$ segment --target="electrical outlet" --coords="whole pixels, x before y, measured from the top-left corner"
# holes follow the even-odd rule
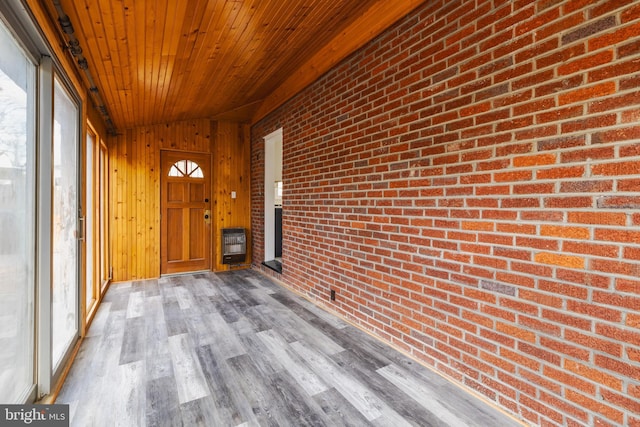
[[[331,301],[335,301],[336,297],[336,293],[335,290],[330,290],[330,297]]]

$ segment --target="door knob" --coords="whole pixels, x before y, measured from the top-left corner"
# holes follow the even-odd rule
[[[211,211],[209,210],[205,210],[204,213],[204,217],[205,223],[209,224],[210,223],[210,219]]]

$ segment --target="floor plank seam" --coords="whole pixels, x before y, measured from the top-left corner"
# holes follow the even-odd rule
[[[255,271],[240,271],[163,277],[156,280],[115,284],[110,288],[61,390],[57,403],[68,403],[71,407],[71,425],[86,426],[118,425],[153,426],[197,425],[216,426],[258,425],[263,426],[388,426],[516,426],[520,424],[390,346],[386,346],[374,337]]]

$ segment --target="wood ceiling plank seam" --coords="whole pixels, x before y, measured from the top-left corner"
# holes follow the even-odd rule
[[[274,11],[285,11],[283,12],[273,14],[273,20],[269,23],[269,27],[266,34],[274,36],[274,41],[281,41],[280,35],[288,26],[293,17],[296,13],[296,7],[297,2],[289,0],[279,3],[279,8],[273,7],[273,2],[270,2],[268,7]]]
[[[207,9],[209,12],[205,15],[203,17],[200,28],[206,36],[200,40],[198,44],[194,45],[194,52],[191,54],[198,58],[199,58],[206,54],[208,59],[209,52],[207,50],[204,46],[207,44],[212,44],[215,46],[219,43],[219,37],[216,37],[216,33],[215,29],[219,27],[219,22],[224,18],[226,9],[223,5],[222,9],[218,6],[219,2],[213,2],[214,7],[210,7],[213,3],[209,1]],[[218,18],[213,25],[215,16]],[[228,0],[224,5],[229,5]],[[206,26],[201,25],[206,21]],[[205,53],[203,54],[203,49]]]
[[[148,108],[147,122],[156,123],[160,121],[157,115],[158,108],[157,107],[159,101],[158,96],[158,89],[160,82],[160,69],[162,49],[162,45],[165,27],[164,25],[157,25],[158,22],[163,22],[166,17],[167,0],[163,1],[156,0],[156,4],[155,17],[156,17],[152,40],[152,50],[151,59],[152,63],[149,84],[149,88],[150,102]]]
[[[151,68],[153,64],[147,60],[150,55],[150,51],[148,37],[149,26],[147,22],[154,20],[153,9],[149,12],[147,2],[141,2],[135,1],[135,18],[133,22],[136,29],[137,59],[138,68],[137,73],[138,77],[139,89],[138,95],[134,101],[134,106],[135,116],[140,118],[145,117],[147,106],[150,101],[148,87],[151,81]],[[139,126],[144,124],[144,119],[134,123],[134,119],[130,119],[130,126]]]
[[[127,17],[133,13],[131,6],[123,2],[119,15],[119,19],[116,24],[116,28],[119,35],[121,45],[126,49],[119,49],[120,62],[124,64],[121,69],[122,73],[123,87],[124,92],[122,92],[123,99],[122,104],[126,106],[125,112],[126,116],[131,117],[134,112],[134,104],[135,94],[133,86],[134,79],[132,73],[133,64],[130,60],[131,56],[130,52],[133,42],[129,36],[128,25],[128,21]]]
[[[238,9],[236,9],[237,5],[236,2],[226,0],[224,6],[218,18],[214,22],[216,23],[213,28],[213,33],[212,38],[217,41],[221,40],[219,35],[224,35],[228,36],[227,31],[223,31],[227,28],[225,22],[229,21],[231,16],[234,16]],[[204,85],[198,83],[190,85],[186,99],[192,100],[191,105],[193,106],[198,105],[195,101],[200,99],[202,95],[201,91]],[[196,61],[191,60],[188,64],[192,67],[189,71],[189,75],[193,71],[193,67]],[[217,67],[212,72],[211,70],[210,75],[220,75]],[[205,40],[200,40],[199,43],[202,44]],[[196,51],[195,45],[193,50]],[[207,63],[203,60],[203,64]],[[199,111],[196,107],[195,111]],[[199,52],[199,47],[197,51]]]
[[[240,58],[247,58],[247,54],[249,52],[249,46],[256,40],[255,35],[255,22],[259,22],[258,16],[259,17],[263,15],[257,13],[257,9],[252,4],[251,7],[244,9],[244,13],[237,18],[241,21],[238,27],[238,36],[236,39],[236,47],[234,50]],[[243,59],[241,64],[236,61],[233,65],[237,68],[246,66],[248,59]]]
[[[204,19],[208,5],[207,1],[196,3],[196,7],[188,7],[180,28],[180,36],[175,61],[176,63],[173,74],[167,89],[167,101],[165,104],[164,114],[168,117],[174,118],[177,116],[176,111],[176,106],[180,99],[184,97],[185,88],[191,83],[189,79],[184,77],[188,75],[189,60],[193,57],[193,52],[197,39],[197,35]]]
[[[295,42],[298,44],[293,48],[297,49],[302,45],[306,45],[310,51],[314,51],[318,48],[324,45],[331,40],[331,35],[341,30],[357,19],[356,13],[354,9],[344,9],[351,3],[339,0],[336,0],[331,7],[326,8],[327,11],[334,10],[335,12],[324,15],[322,19],[322,23],[316,26],[324,28],[322,36],[315,35],[314,37],[310,37],[298,38]],[[332,20],[338,16],[343,16],[343,19],[339,20],[342,24],[335,26],[330,26]],[[317,18],[309,17],[310,20],[320,20]],[[372,2],[367,2],[364,4],[368,5]]]
[[[124,5],[120,6],[120,2],[110,2],[110,9],[113,26],[105,26],[107,33],[110,28],[113,32],[107,40],[112,58],[112,63],[114,67],[114,77],[117,88],[117,92],[119,103],[119,107],[122,111],[122,115],[126,117],[131,115],[133,108],[131,104],[131,85],[129,69],[130,67],[128,59],[128,41],[126,37],[126,25],[124,21]]]
[[[207,1],[196,1],[195,8],[191,2],[190,6],[185,12],[184,17],[180,23],[179,30],[179,36],[177,40],[176,63],[175,70],[182,74],[186,73],[184,70],[188,65],[186,59],[192,56],[193,49],[198,38],[202,19],[206,11]]]
[[[162,1],[156,1],[156,22],[154,27],[153,44],[153,54],[152,52],[153,61],[151,78],[148,89],[150,93],[151,102],[149,108],[149,116],[146,117],[146,124],[151,123],[158,123],[162,105],[165,101],[160,98],[161,88],[164,77],[162,67],[164,59],[162,54],[165,35],[167,31],[168,13],[169,8],[167,0]]]
[[[159,88],[159,92],[158,99],[161,104],[158,109],[161,113],[159,114],[165,114],[166,109],[169,102],[169,89],[174,76],[174,72],[176,65],[178,48],[180,43],[181,35],[180,29],[185,18],[187,6],[187,2],[169,2],[169,6],[167,10],[167,16],[168,28],[165,32],[163,43],[163,52],[162,52],[164,72],[162,76],[162,83]]]
[[[178,32],[176,29],[180,27],[186,15],[186,2],[174,2],[170,1],[167,6],[165,31],[162,48],[162,55],[167,56],[176,55],[180,38]]]
[[[142,63],[143,64],[142,91],[139,96],[142,100],[142,105],[135,114],[141,119],[133,119],[139,125],[144,125],[146,122],[145,117],[148,117],[150,108],[151,98],[149,85],[152,80],[153,52],[153,36],[155,25],[152,25],[156,18],[155,13],[155,2],[144,2],[144,11],[141,15],[143,18],[142,22],[137,21],[137,25],[144,29],[140,43],[144,47]]]
[[[109,3],[103,2],[95,1],[93,5],[93,20],[86,22],[100,22],[99,29],[101,30],[96,35],[96,41],[98,46],[99,58],[95,58],[94,63],[100,63],[102,71],[99,74],[100,87],[97,88],[110,95],[103,100],[110,114],[115,123],[118,123],[119,119],[125,115],[126,109],[121,105],[121,101],[118,90],[118,85],[114,60],[114,54],[110,46],[108,29],[106,24],[108,13],[106,10],[110,7]],[[105,62],[104,58],[109,58]],[[81,25],[85,26],[84,21]],[[118,61],[116,56],[115,61]]]
[[[150,80],[147,89],[149,100],[145,105],[145,111],[144,116],[140,119],[146,124],[157,123],[161,121],[160,117],[162,117],[161,110],[163,102],[159,102],[158,96],[161,82],[162,45],[166,28],[167,10],[167,0],[162,1],[156,1],[154,12],[155,25],[153,25],[153,31],[147,31],[146,38],[147,42],[151,41],[150,45],[151,49],[147,53],[147,59],[151,65],[149,72]]]
[[[217,69],[215,73],[211,73],[208,81],[205,81],[202,85],[202,90],[198,91],[199,94],[205,89],[212,93],[217,94],[219,99],[221,94],[229,93],[233,94],[237,93],[234,86],[229,83],[228,84],[228,80],[221,80],[218,86],[213,86],[208,82],[214,82],[219,80],[215,77],[221,74],[229,74],[229,68],[230,64],[226,63],[228,64],[227,68]],[[232,46],[230,43],[223,43],[221,45]],[[240,25],[244,28],[248,27],[245,25]],[[224,65],[225,61],[220,62]],[[210,111],[206,113],[211,114]],[[225,32],[218,32],[224,34],[224,33]]]
[[[265,49],[269,57],[273,58],[274,61],[279,59],[274,54],[278,48],[281,48],[282,41],[280,37],[283,31],[283,29],[288,27],[290,18],[295,12],[295,8],[285,8],[283,3],[283,8],[288,11],[288,13],[275,15],[275,20],[271,22],[270,26],[271,28],[267,33],[268,37],[265,44],[272,47]]]
[[[333,35],[341,33],[344,29],[357,20],[357,9],[353,6],[350,8],[344,9],[353,3],[338,0],[336,3],[340,3],[340,5],[335,7],[338,11],[332,14],[325,16],[322,26],[324,29],[322,36],[311,37],[307,37],[304,39],[298,39],[297,41],[299,45],[306,45],[309,51],[315,52],[331,40]],[[376,0],[372,0],[365,3],[367,8],[371,6]],[[338,20],[332,26],[331,23],[334,19]],[[360,8],[361,4],[358,5]],[[298,48],[299,46],[294,47]]]
[[[240,96],[239,90],[242,85],[240,81],[230,81],[227,75],[222,82],[216,76],[224,73],[219,66],[214,73],[209,76],[209,79],[202,83],[210,93],[216,93],[220,99],[223,96],[227,99]],[[246,20],[246,24],[242,24],[242,35],[251,30],[250,22],[263,22],[266,13],[274,9],[267,7],[259,7],[260,2],[254,1],[249,6],[250,13],[248,12],[244,15],[251,15]],[[253,34],[249,41],[260,45],[261,40]],[[217,58],[209,52],[207,52],[207,61],[212,62]],[[251,77],[247,70],[247,75],[241,78],[242,81],[248,81]],[[210,115],[215,114],[214,108],[209,108],[207,114]],[[227,51],[216,54],[223,59]],[[220,101],[218,104],[222,102],[231,102],[229,101]],[[217,61],[221,64],[225,61]],[[244,48],[240,53],[244,53]],[[220,106],[217,111],[220,112]],[[235,106],[239,105],[236,102]],[[263,5],[267,3],[262,2]]]
[[[144,111],[144,96],[145,86],[144,79],[146,75],[146,69],[147,65],[143,62],[146,55],[146,27],[140,24],[141,21],[145,21],[145,6],[143,2],[139,1],[132,1],[133,8],[129,9],[131,13],[128,20],[129,33],[133,35],[134,42],[129,45],[129,59],[133,65],[131,72],[133,76],[134,93],[136,94],[131,101],[132,105],[133,115],[137,117],[140,113]],[[134,122],[132,117],[128,123],[127,127],[131,127],[137,125],[141,125],[143,122]]]
[[[172,109],[171,116],[175,118],[185,116],[185,112],[191,107],[195,111],[193,104],[194,101],[191,89],[194,83],[194,60],[196,47],[204,35],[202,29],[211,18],[211,14],[215,14],[215,10],[209,7],[206,3],[202,3],[205,10],[194,17],[200,19],[192,19],[184,32],[188,36],[183,44],[189,49],[180,49],[176,59],[178,69],[174,73],[174,77],[171,83],[170,96],[173,96],[171,104]]]
[[[319,3],[313,3],[307,7],[308,11],[307,13],[300,13],[296,10],[292,15],[290,20],[287,21],[283,31],[284,37],[280,39],[278,46],[290,45],[292,40],[294,44],[306,44],[306,42],[309,38],[305,36],[305,42],[296,42],[300,37],[291,37],[294,31],[299,34],[304,34],[304,32],[310,28],[325,27],[325,22],[323,18],[325,15],[325,10],[333,6],[327,6],[325,2],[322,7],[313,7]],[[313,25],[307,25],[309,21],[313,22]],[[289,31],[290,28],[294,30]]]
[[[98,33],[96,33],[94,25],[86,25],[85,23],[92,22],[96,18],[90,13],[97,8],[90,6],[86,0],[83,2],[66,2],[62,5],[65,12],[69,17],[74,27],[76,38],[80,41],[80,46],[83,50],[83,54],[87,60],[95,84],[99,89],[104,103],[109,105],[115,102],[112,96],[113,92],[109,86],[109,82],[104,80],[106,73],[106,64],[102,59],[102,51],[99,42],[100,38]]]
[[[102,3],[98,1],[93,11],[99,16],[93,16],[94,22],[100,22],[101,31],[97,35],[98,48],[101,55],[101,62],[104,68],[101,80],[102,84],[106,86],[105,91],[109,92],[110,96],[108,105],[113,109],[117,109],[118,111],[122,111],[118,94],[118,87],[117,78],[115,74],[114,59],[113,53],[110,48],[109,43],[110,34],[108,20],[106,17],[110,16],[110,5],[108,1]]]
[[[116,90],[120,90],[124,86],[124,82],[122,79],[122,63],[120,59],[121,47],[119,41],[117,22],[116,17],[119,15],[115,11],[114,3],[109,2],[102,12],[104,18],[108,16],[109,19],[103,19],[103,24],[106,38],[105,39],[106,44],[111,60],[113,76],[116,83]]]
[[[99,55],[92,55],[92,61],[97,70],[97,76],[94,76],[96,85],[111,116],[114,123],[118,123],[123,114],[123,109],[120,105],[120,100],[118,94],[118,85],[116,79],[112,53],[109,44],[109,38],[108,31],[105,24],[105,18],[109,14],[104,10],[110,5],[101,4],[97,1],[93,1],[88,7],[87,12],[90,13],[89,18],[85,18],[79,17],[80,21],[80,25],[84,28],[90,26],[96,29],[95,34],[96,48],[89,48],[92,54],[94,50]]]
[[[224,105],[220,110],[223,112],[214,112],[213,119],[218,120],[240,122],[244,123],[249,124],[250,122],[249,118],[253,113],[261,104],[263,100],[259,98],[258,100],[252,101],[248,103],[235,108],[230,109],[225,109]]]
[[[267,59],[265,54],[260,48],[264,43],[260,38],[254,37],[249,42],[244,49],[244,56],[247,58],[242,66],[243,75],[236,79],[233,95],[234,96],[233,105],[237,108],[257,100],[253,97],[252,89],[255,88],[259,80],[262,81],[264,77],[264,69],[263,64]]]
[[[76,15],[91,17],[77,20],[88,49],[87,55],[96,69],[96,80],[117,126],[127,122],[126,127],[198,117],[211,117],[220,113],[248,111],[257,100],[265,99],[257,112],[282,102],[301,89],[300,78],[305,80],[305,86],[324,73],[327,69],[357,49],[344,46],[371,36],[371,29],[386,21],[384,16],[378,16],[379,23],[367,16],[374,10],[382,15],[418,0],[377,1],[367,0],[352,3],[347,0],[266,0],[262,1],[204,0],[175,1],[171,0],[61,0],[77,10]],[[358,9],[366,6],[365,18],[358,18]],[[354,18],[361,20],[360,24],[353,23]],[[336,31],[340,32],[334,37],[329,37]]]
[[[419,0],[407,0],[391,2],[380,0],[365,11],[361,18],[353,23],[319,51],[297,71],[289,76],[283,84],[273,91],[254,115],[253,122],[263,117],[269,112],[276,108],[319,77],[327,70],[334,66],[368,42],[373,39],[423,2]],[[381,21],[380,16],[386,18]]]
[[[172,115],[175,110],[182,97],[183,90],[180,88],[184,81],[182,77],[183,62],[180,52],[184,52],[189,47],[193,49],[192,43],[188,39],[192,31],[191,29],[196,22],[201,9],[200,3],[194,8],[189,5],[184,3],[180,12],[177,13],[175,21],[178,24],[174,26],[175,37],[173,35],[173,43],[171,48],[173,51],[171,58],[164,57],[167,61],[167,66],[171,71],[167,73],[167,78],[165,79],[158,97],[158,101],[163,104],[161,110],[163,115],[167,114]],[[185,29],[185,23],[189,21],[189,27]],[[166,19],[172,19],[169,12]],[[192,12],[188,13],[189,8]]]
[[[270,18],[273,18],[284,15],[280,12],[284,10],[284,14],[288,14],[293,13],[290,8],[287,8],[285,2],[278,2],[278,7],[270,7],[271,3],[267,4],[266,9],[271,13],[267,16]],[[210,81],[215,80],[217,75],[220,75],[226,69],[218,67],[216,72],[210,74],[211,77],[209,79]],[[235,90],[230,84],[225,81],[223,82],[217,82],[218,85],[230,86]],[[264,35],[268,35],[270,31],[266,30]],[[212,110],[209,114],[216,114]],[[221,61],[219,62],[223,63],[226,61]],[[275,27],[272,24],[271,27]],[[248,80],[252,80],[250,77]],[[230,43],[225,43],[228,45]],[[221,75],[226,75],[225,73]],[[241,83],[238,83],[239,86]]]
[[[212,96],[214,95],[219,98],[222,96],[228,96],[227,93],[233,93],[234,88],[229,81],[230,79],[229,69],[234,65],[227,61],[227,68],[220,72],[224,77],[219,86],[223,86],[219,90],[212,82],[220,80],[219,73],[212,73],[201,81],[201,87],[198,93],[208,93]],[[234,45],[232,48],[231,44],[227,43],[228,48],[237,52],[236,56],[241,54],[242,50],[239,46],[238,41],[242,39],[243,34],[250,32],[249,28],[252,20],[255,17],[256,9],[252,4],[248,7],[244,8],[240,8],[238,14],[236,14],[230,26],[237,28],[238,36],[234,38]],[[227,51],[221,55],[225,56]],[[211,108],[206,109],[211,111]]]
[[[156,82],[155,80],[156,66],[155,57],[156,59],[157,35],[158,27],[157,23],[160,18],[158,11],[158,3],[157,1],[150,5],[148,1],[144,13],[144,19],[141,24],[144,28],[144,60],[144,71],[142,83],[143,85],[143,91],[142,96],[144,100],[144,104],[140,111],[136,120],[139,125],[148,125],[151,121],[151,116],[153,113],[153,107],[155,99],[155,95],[154,91]]]
[[[292,54],[287,52],[313,51],[307,46],[297,45],[292,47],[288,47],[283,43],[274,43],[276,50],[271,50],[268,55],[273,59],[270,68],[280,70],[282,75],[286,76],[288,72],[287,70],[297,68],[296,64],[302,60],[294,60],[291,58]],[[263,75],[263,79],[257,79],[253,85],[253,87],[259,87],[265,84],[265,82],[269,80],[273,81],[273,78],[268,77],[272,74],[266,71]],[[313,15],[307,16],[308,20],[315,21],[317,15],[322,14],[326,6],[316,7],[314,11],[312,8]],[[281,26],[285,28],[290,27],[292,24],[285,19]],[[278,83],[272,83],[273,88],[278,87]],[[319,4],[323,5],[327,3],[321,1]],[[304,58],[304,56],[298,55],[299,57]],[[289,64],[286,67],[282,64]],[[291,9],[292,14],[295,12]],[[332,4],[330,7],[334,7]]]
[[[125,128],[129,128],[133,126],[136,108],[136,103],[143,86],[140,83],[143,74],[140,68],[138,60],[141,54],[139,50],[141,46],[139,42],[137,19],[140,16],[139,9],[135,7],[137,2],[132,1],[131,5],[127,6],[127,10],[123,11],[124,31],[124,35],[127,41],[126,46],[127,48],[125,54],[129,64],[128,71],[128,75],[130,87],[130,93],[126,103],[127,107],[122,116],[127,118],[126,122],[122,124]]]
[[[270,65],[267,69],[278,70],[277,75],[286,75],[287,70],[282,67],[286,65],[290,68],[295,68],[295,63],[299,62],[303,63],[305,62],[300,60],[296,61],[291,61],[291,55],[286,52],[301,52],[301,46],[287,47],[282,43],[276,32],[273,33],[278,42],[273,44],[277,49],[269,51],[269,57],[272,58]],[[265,73],[261,76],[253,80],[253,87],[262,87],[266,81],[273,79],[266,76],[272,76],[277,73]],[[282,28],[286,29],[294,25],[285,15],[282,22],[280,32],[283,32]],[[314,10],[319,14],[321,14],[325,7],[319,7]],[[309,18],[312,22],[316,18],[316,14],[314,14]],[[294,15],[294,9],[291,7],[291,14]],[[278,86],[278,84],[271,84],[274,88]],[[333,2],[327,7],[333,7]],[[304,55],[296,55],[300,57],[304,57]]]
[[[202,110],[202,99],[207,99],[210,103],[211,99],[206,93],[202,93],[194,89],[205,75],[211,71],[206,68],[206,61],[201,57],[204,45],[211,42],[215,37],[215,27],[218,21],[223,20],[228,12],[229,7],[229,3],[220,4],[220,2],[208,2],[199,22],[197,28],[198,36],[194,42],[189,56],[184,59],[185,67],[185,74],[189,76],[195,76],[195,78],[188,81],[183,91],[184,96],[179,100],[183,102],[176,105],[176,110],[182,117],[190,110],[194,112],[194,116],[201,117],[200,111]]]
[[[219,35],[223,33],[222,31],[218,31],[217,29],[225,25],[221,21],[226,21],[228,22],[231,17],[238,16],[237,12],[243,9],[236,4],[227,2],[227,5],[232,5],[232,8],[227,7],[220,18],[215,24],[212,39],[216,40],[215,44],[220,44],[220,39]],[[215,93],[220,93],[217,89],[208,84],[208,79],[204,73],[198,73],[202,77],[192,89],[196,93],[201,94],[216,91]],[[202,52],[207,52],[205,47],[207,43],[203,40],[197,47],[198,51],[197,58],[199,59],[198,64],[206,69],[206,65],[212,62],[207,58],[200,60],[203,56]],[[222,61],[217,61],[215,71],[211,75],[219,73],[220,65]],[[221,54],[224,55],[224,50],[221,50]]]
[[[248,33],[249,37],[244,37],[241,39],[245,40],[242,45],[239,46],[241,50],[240,52],[244,58],[247,58],[244,63],[240,65],[241,67],[252,71],[253,74],[257,74],[254,68],[249,66],[250,63],[259,63],[261,59],[266,56],[266,52],[253,48],[253,46],[259,46],[264,44],[264,35],[269,33],[265,31],[261,33],[252,32],[254,33]],[[279,10],[274,7],[268,9],[267,7],[265,13],[271,11],[273,16],[280,16],[279,11],[284,8],[283,3],[278,3],[282,6]],[[271,18],[262,13],[258,22],[260,22],[266,18]],[[257,55],[251,52],[258,52],[263,53]],[[293,13],[292,8],[289,13]]]

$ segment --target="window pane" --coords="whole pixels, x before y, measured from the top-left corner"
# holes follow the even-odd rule
[[[204,178],[202,170],[197,163],[190,160],[180,160],[173,165],[170,170],[168,176],[173,177],[181,177],[200,178]]]
[[[202,171],[197,163],[192,161],[188,160],[189,173],[188,173],[190,177],[195,178],[203,178],[203,174]]]
[[[78,208],[77,202],[78,198],[77,177],[78,120],[79,116],[77,107],[59,81],[56,78],[54,94],[54,143],[53,151],[54,161],[53,184],[53,267],[52,302],[52,324],[53,364],[55,372],[69,346],[74,342],[77,335],[78,315],[78,274],[76,228]]]
[[[24,55],[0,20],[0,262],[0,403],[16,403],[22,399],[33,383],[34,341],[34,223],[35,219],[34,162],[34,134],[35,67]]]

